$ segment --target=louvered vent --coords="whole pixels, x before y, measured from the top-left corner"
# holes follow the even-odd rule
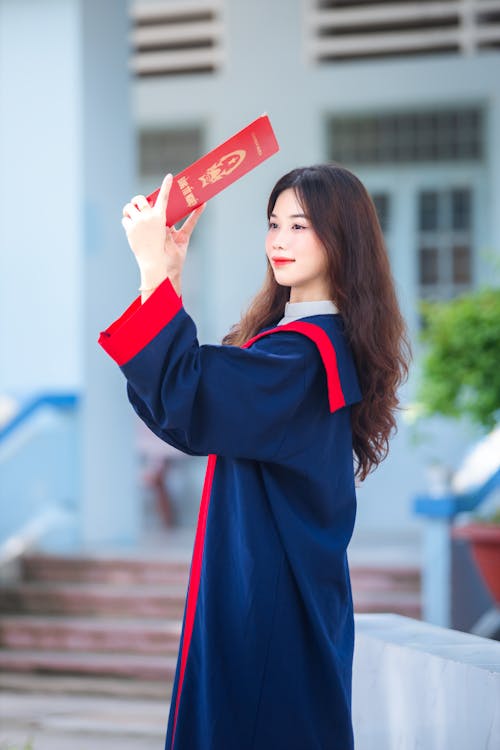
[[[482,48],[500,48],[500,0],[424,0],[404,2],[400,0],[304,0],[308,2],[309,34],[309,56],[314,62],[325,63],[333,61],[381,57],[454,53],[471,54]]]
[[[221,17],[221,0],[158,0],[154,2],[135,2],[131,10],[133,27],[132,36],[133,49],[132,70],[138,76],[166,76],[186,74],[213,73],[222,66],[222,45],[223,27]]]
[[[476,12],[477,26],[477,39],[476,46],[483,49],[492,48],[500,49],[500,2],[497,0],[494,2],[491,0],[476,0],[477,8]]]

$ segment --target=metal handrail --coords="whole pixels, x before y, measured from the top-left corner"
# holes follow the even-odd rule
[[[428,494],[424,495],[423,494],[417,495],[414,499],[413,509],[417,514],[435,518],[452,518],[462,512],[470,512],[476,509],[491,493],[496,487],[500,486],[500,468],[481,485],[472,491],[463,493],[458,493],[451,491],[439,497],[433,497]]]
[[[72,408],[76,406],[79,400],[79,396],[75,393],[43,393],[30,398],[20,409],[4,426],[0,428],[0,443],[17,430],[20,426],[26,422],[41,408],[47,406],[51,406],[57,409],[61,409]]]

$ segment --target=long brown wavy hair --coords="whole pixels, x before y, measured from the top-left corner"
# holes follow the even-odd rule
[[[388,455],[390,434],[398,431],[394,412],[400,408],[397,389],[408,377],[412,351],[406,323],[400,311],[385,243],[374,204],[362,182],[349,170],[335,163],[328,163],[294,169],[279,179],[269,197],[267,215],[269,219],[279,194],[289,188],[293,189],[302,208],[327,252],[331,299],[335,301],[343,320],[345,334],[353,354],[363,398],[360,402],[351,406],[351,419],[354,455],[356,459],[356,475],[361,482]],[[264,285],[253,299],[240,321],[234,325],[222,340],[222,344],[240,346],[262,329],[280,321],[291,289],[276,282],[271,264],[268,259]]]

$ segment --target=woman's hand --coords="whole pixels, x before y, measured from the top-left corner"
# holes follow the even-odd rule
[[[173,178],[171,174],[167,174],[163,181],[154,206],[151,206],[143,195],[134,196],[124,207],[122,222],[127,235],[127,239],[139,265],[141,276],[141,289],[154,290],[168,275],[179,297],[182,271],[191,234],[206,204],[203,204],[191,213],[179,230],[166,226],[166,209]]]

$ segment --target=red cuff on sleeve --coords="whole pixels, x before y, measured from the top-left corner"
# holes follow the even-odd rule
[[[122,315],[105,330],[101,332],[98,342],[120,367],[124,365],[144,348],[172,319],[182,307],[182,297],[178,296],[173,287],[168,276],[142,305],[140,296],[128,307]]]

